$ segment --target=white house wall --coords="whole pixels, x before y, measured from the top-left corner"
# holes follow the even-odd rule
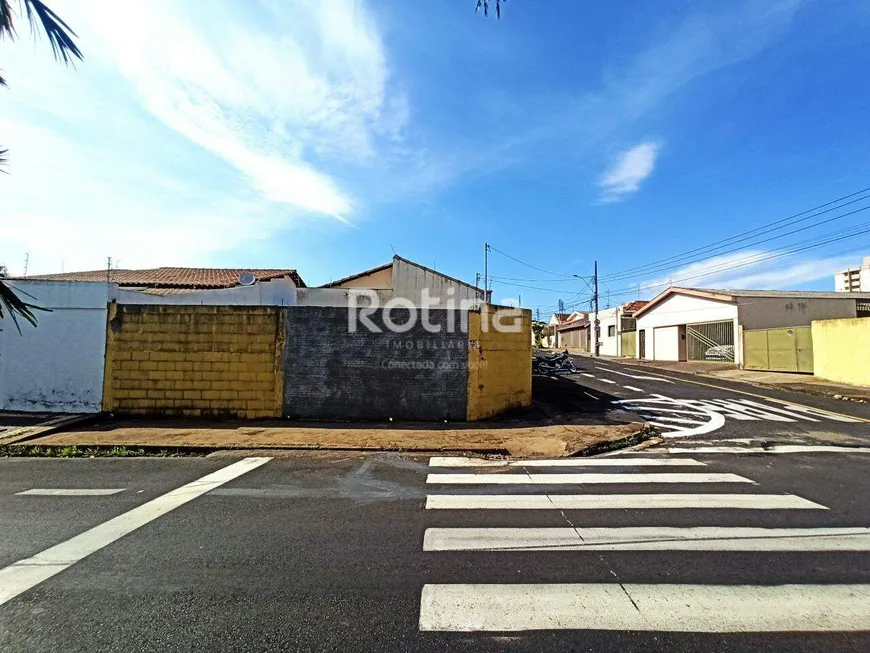
[[[359,288],[348,289],[344,288],[303,288],[297,290],[297,306],[330,306],[334,307],[347,306],[351,305],[351,295],[356,295],[352,302],[359,306],[366,306],[370,305],[369,297],[373,295],[380,306],[385,305],[393,296],[393,290],[375,290]]]
[[[13,287],[30,295],[23,295],[28,302],[52,310],[48,312],[37,311],[38,326],[34,327],[19,318],[20,336],[12,320],[6,316],[0,322],[0,409],[36,412],[99,412],[101,407],[105,350],[107,302],[114,285],[94,282],[40,282],[14,281]]]
[[[258,282],[251,286],[240,286],[222,289],[206,289],[196,292],[160,295],[122,288],[117,291],[117,299],[119,303],[128,304],[198,305],[263,306],[291,306],[296,305],[297,288],[291,279],[274,279],[274,280]]]
[[[600,330],[600,354],[607,356],[616,356],[620,355],[619,348],[620,339],[619,330],[619,308],[612,308],[599,312]],[[615,336],[608,335],[610,326],[615,327]]]
[[[738,309],[736,304],[688,295],[674,294],[637,318],[637,351],[640,356],[640,346],[639,335],[642,330],[646,330],[646,341],[645,360],[677,360],[668,358],[660,358],[656,351],[654,328],[659,327],[677,326],[695,323],[723,321],[734,321],[736,352],[739,363],[740,349],[737,336],[737,323]],[[671,356],[669,349],[663,355]]]

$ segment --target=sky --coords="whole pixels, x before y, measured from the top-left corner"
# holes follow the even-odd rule
[[[685,0],[606,3],[583,0],[509,0],[499,20],[474,13],[475,0],[210,0],[148,0],[65,0],[47,3],[75,30],[85,60],[70,68],[53,61],[49,45],[20,26],[17,41],[0,40],[0,67],[10,87],[0,90],[0,147],[9,148],[8,175],[0,175],[0,261],[13,275],[32,274],[105,268],[109,255],[117,267],[189,266],[295,268],[310,286],[386,263],[394,253],[471,282],[484,271],[484,242],[491,244],[488,266],[495,301],[515,299],[546,317],[562,299],[567,310],[589,307],[589,278],[598,260],[602,307],[658,293],[667,286],[833,289],[833,272],[858,265],[870,248],[870,199],[778,231],[736,240],[732,237],[870,187],[868,2],[816,0]],[[819,247],[826,239],[854,235]]]

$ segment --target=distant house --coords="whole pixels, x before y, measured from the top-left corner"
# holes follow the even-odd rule
[[[556,342],[555,345],[558,349],[565,348],[578,349],[582,351],[588,351],[590,339],[590,325],[588,314],[574,311],[565,320],[554,326]]]
[[[598,317],[600,324],[600,354],[607,356],[635,356],[635,340],[636,322],[634,314],[649,302],[642,300],[637,300],[599,312]]]
[[[161,267],[148,269],[119,269],[61,273],[30,276],[16,281],[16,285],[27,284],[82,282],[109,284],[108,299],[115,299],[121,303],[214,304],[259,305],[294,305],[296,288],[306,288],[305,284],[295,269],[265,269]]]
[[[426,297],[438,303],[429,303],[430,308],[460,307],[464,301],[467,307],[486,302],[487,292],[483,289],[396,255],[391,262],[333,281],[318,288],[311,288],[298,292],[298,304],[303,305],[339,306],[348,304],[352,291],[367,290],[372,292],[382,304],[392,299],[406,300],[415,306],[422,306]]]
[[[731,362],[742,366],[752,355],[752,369],[779,369],[789,371],[812,371],[812,344],[810,329],[812,321],[839,318],[870,317],[870,293],[761,290],[736,290],[672,287],[663,292],[637,311],[637,356],[642,359],[676,361],[710,361]]]

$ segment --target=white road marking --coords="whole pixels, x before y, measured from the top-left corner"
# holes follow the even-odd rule
[[[230,481],[268,462],[271,458],[258,457],[243,459],[169,492],[59,544],[49,548],[29,558],[18,561],[0,570],[0,605],[70,567],[77,562],[157,518]]]
[[[426,484],[596,484],[659,483],[665,484],[674,483],[753,483],[753,481],[734,474],[726,473],[621,473],[606,474],[586,473],[562,474],[530,474],[508,473],[483,474],[444,473],[446,474],[428,474]]]
[[[580,374],[583,376],[590,378],[595,378],[594,375],[587,373],[581,372]]]
[[[695,420],[684,418],[673,417],[665,415],[655,416],[657,420],[665,422],[671,422],[685,424],[690,424],[699,425],[704,424],[707,422],[699,420]]]
[[[52,488],[35,488],[16,493],[19,496],[103,496],[116,494],[124,491],[124,488],[110,489],[74,489]]]
[[[645,392],[644,390],[636,387],[627,385],[623,385],[624,388],[630,390],[638,392]]]
[[[573,495],[560,494],[540,495],[452,495],[438,494],[427,496],[426,509],[442,509],[449,510],[464,509],[479,510],[483,509],[506,510],[597,510],[652,509],[735,509],[766,510],[829,510],[824,506],[794,495],[762,494],[615,494],[593,495],[589,494]]]
[[[784,403],[783,405],[789,410],[795,412],[818,416],[822,416],[832,420],[848,423],[859,423],[863,420],[853,418],[840,414],[819,409],[813,409],[809,407],[794,404]]]
[[[419,627],[421,631],[509,631],[574,629],[685,632],[810,632],[870,630],[870,585],[772,585],[606,584],[509,584],[425,585],[422,591]]]
[[[613,384],[617,383],[614,381],[602,378],[599,378],[598,381],[602,383]]]
[[[591,550],[626,551],[768,551],[787,552],[804,551],[823,552],[846,551],[870,551],[870,528],[863,527],[841,528],[657,527],[579,528],[428,528],[424,534],[423,551],[572,551]]]
[[[588,392],[584,391],[584,395],[585,393],[586,395],[594,400],[598,400],[599,398],[592,394]]]
[[[428,464],[432,467],[447,467],[451,468],[462,467],[553,467],[564,466],[568,467],[581,466],[705,466],[705,463],[690,459],[642,458],[626,458],[618,460],[593,458],[565,458],[549,460],[536,459],[532,460],[493,460],[478,458],[457,456],[437,457],[431,457]]]
[[[755,447],[708,446],[667,448],[663,450],[673,454],[689,453],[694,454],[712,454],[725,453],[748,454],[767,453],[776,454],[799,453],[821,453],[825,452],[836,453],[870,453],[870,448],[862,447],[852,447],[828,445],[773,445],[769,448]]]

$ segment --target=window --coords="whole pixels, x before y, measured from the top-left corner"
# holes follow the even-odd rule
[[[870,300],[856,300],[856,317],[870,317]]]
[[[616,326],[614,325],[610,325],[609,324],[607,333],[608,337],[615,337],[616,335]]]

